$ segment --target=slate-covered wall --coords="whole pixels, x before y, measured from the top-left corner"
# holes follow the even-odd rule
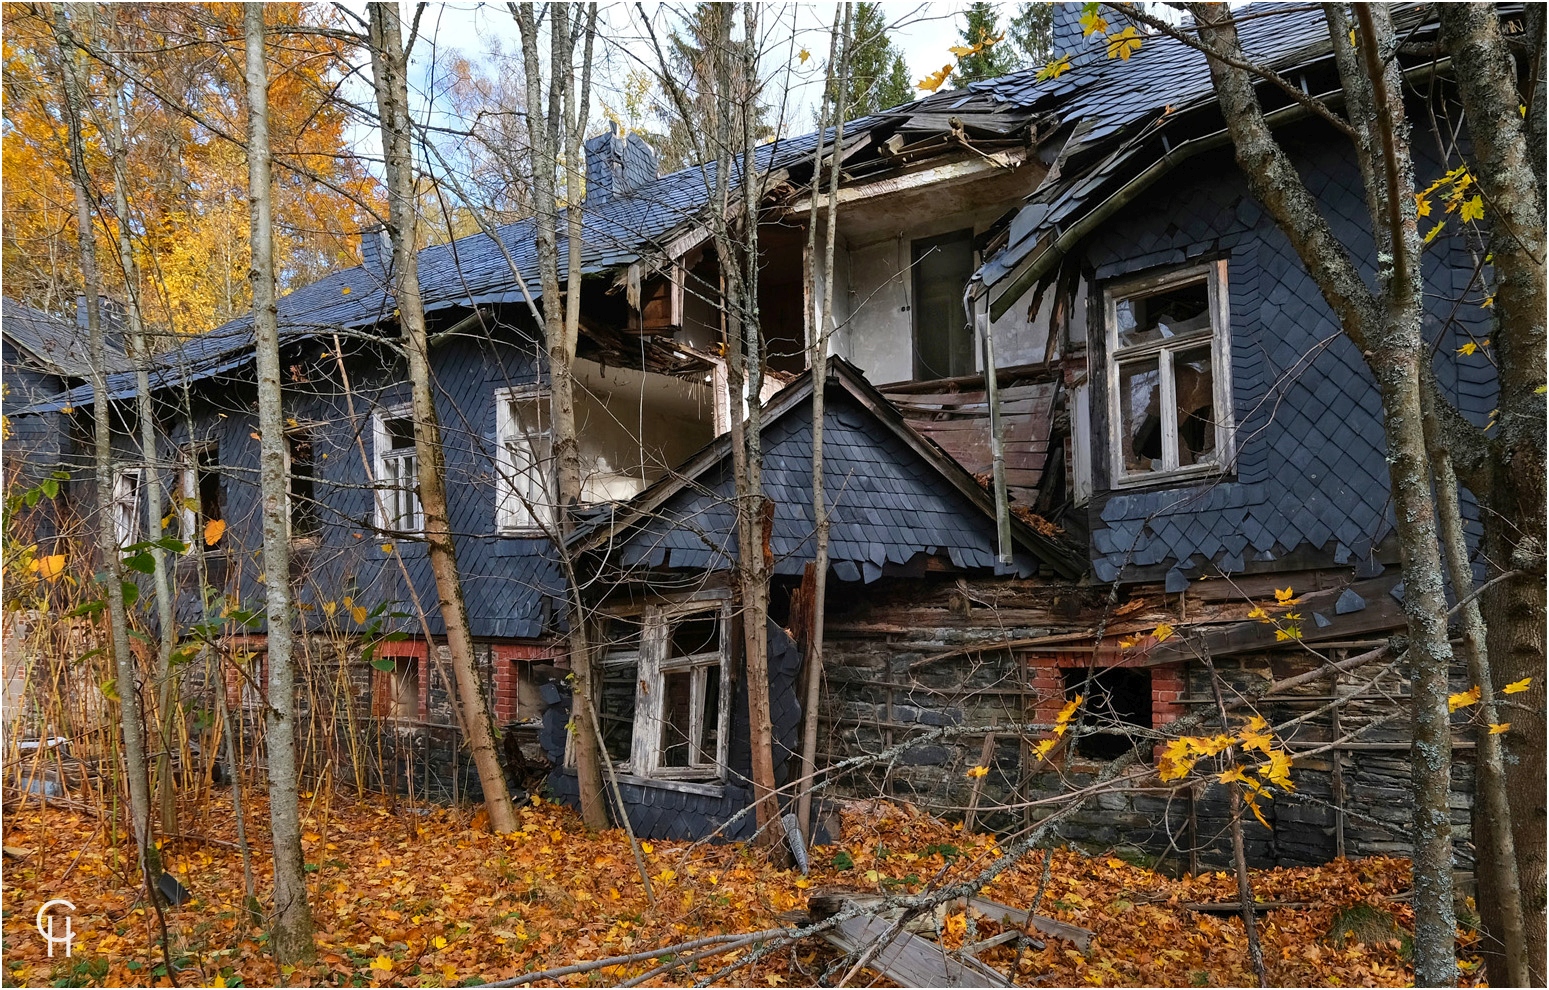
[[[1168,580],[1171,591],[1203,573],[1272,569],[1289,553],[1303,547],[1339,565],[1373,568],[1374,547],[1389,533],[1388,482],[1379,396],[1361,355],[1346,337],[1284,235],[1250,196],[1228,150],[1199,157],[1140,196],[1084,243],[1082,261],[1094,282],[1090,312],[1092,369],[1103,368],[1102,288],[1112,280],[1210,258],[1227,258],[1237,456],[1235,472],[1221,479],[1109,493],[1105,377],[1094,372],[1092,402],[1095,496],[1089,505],[1094,573],[1099,580]],[[1488,312],[1478,307],[1479,289],[1455,307],[1475,266],[1464,237],[1447,235],[1428,248],[1422,263],[1427,287],[1424,334],[1436,343],[1434,366],[1439,382],[1467,417],[1483,427],[1496,403],[1494,369],[1485,354],[1457,355],[1462,343],[1488,337]],[[1314,126],[1286,130],[1282,138],[1340,240],[1363,267],[1374,257],[1361,181],[1347,145]],[[1418,179],[1423,183],[1444,171],[1428,138],[1415,142]],[[1467,499],[1470,531],[1477,531],[1472,500]]]
[[[620,778],[620,788],[634,834],[644,838],[685,839],[712,836],[729,840],[750,839],[757,825],[752,811],[751,752],[746,681],[740,657],[734,663],[737,679],[733,699],[728,773],[722,786],[695,788],[716,793],[698,793],[629,776]],[[783,787],[791,778],[792,754],[797,751],[801,713],[797,687],[802,660],[794,643],[774,621],[768,623],[769,675],[776,784]],[[577,806],[578,792],[575,771],[563,766],[571,697],[559,684],[544,685],[543,747],[555,768],[548,780],[554,798]],[[609,789],[607,800],[610,816],[616,817],[617,810]],[[782,806],[789,803],[790,795],[784,796]]]

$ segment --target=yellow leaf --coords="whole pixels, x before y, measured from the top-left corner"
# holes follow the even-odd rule
[[[1120,639],[1118,646],[1122,649],[1129,649],[1135,647],[1135,640],[1131,639]]]
[[[1056,724],[1063,724],[1068,722],[1073,716],[1085,698],[1080,694],[1063,706],[1056,719]]]
[[[1498,735],[1507,732],[1511,726],[1511,722],[1491,723],[1489,735]]]
[[[1245,800],[1250,809],[1259,822],[1266,828],[1270,828],[1269,824],[1263,815],[1256,799],[1251,795],[1245,795]]]
[[[1057,737],[1040,741],[1034,748],[1035,754],[1038,760],[1044,760],[1059,741]]]
[[[1448,699],[1449,712],[1454,712],[1460,709],[1474,705],[1479,701],[1481,694],[1481,688],[1477,685],[1468,690],[1450,695]]]
[[[1278,786],[1287,791],[1293,790],[1294,786],[1289,776],[1292,765],[1292,759],[1282,751],[1268,751],[1269,761],[1255,768],[1255,772],[1263,779]]]
[[[810,51],[803,47],[798,54],[799,61],[803,64],[810,59],[811,55]]]
[[[654,852],[654,848],[652,844],[648,842],[641,842],[641,848],[645,854],[650,854]]]
[[[321,837],[321,835],[317,833],[308,831],[303,833],[302,838],[304,842],[317,842]]]
[[[1083,37],[1089,37],[1094,34],[1105,34],[1108,29],[1108,23],[1101,15],[1094,10],[1083,14],[1079,22],[1083,32]]]
[[[371,969],[379,970],[385,972],[390,972],[393,968],[393,960],[389,957],[385,955],[379,955],[373,959],[370,965]]]
[[[344,286],[341,290],[341,294],[346,295],[350,294],[352,290],[349,286]]]
[[[338,607],[338,603],[332,600],[322,603],[322,609],[328,618],[332,618],[336,612]]]
[[[212,519],[207,522],[204,528],[204,540],[207,546],[213,546],[219,542],[225,533],[227,525],[224,520]]]
[[[380,550],[385,554],[391,554],[393,550],[393,545],[389,542],[380,545]]]
[[[1422,194],[1416,194],[1415,198],[1416,202],[1417,216],[1424,217],[1429,216],[1431,212],[1431,203],[1429,199]]]
[[[1244,725],[1245,730],[1257,732],[1268,728],[1268,723],[1260,716],[1255,714],[1248,719]]]
[[[213,978],[210,984],[211,987],[216,988],[223,988],[227,986],[226,982],[222,976],[218,975]]]
[[[1256,606],[1247,613],[1247,618],[1259,620],[1268,620],[1269,616],[1265,609],[1261,606]]]
[[[1510,695],[1520,693],[1527,690],[1532,680],[1532,677],[1527,677],[1507,685],[1504,689],[1505,694]]]
[[[1481,308],[1490,308],[1494,307],[1495,297],[1492,293],[1492,295],[1486,296],[1480,304]]]
[[[1109,59],[1118,58],[1126,62],[1133,53],[1142,47],[1143,40],[1137,33],[1134,26],[1128,26],[1122,32],[1107,39],[1107,51]]]
[[[1295,599],[1293,589],[1289,586],[1284,589],[1275,589],[1275,596],[1278,603],[1283,605],[1293,603]]]
[[[1071,69],[1071,57],[1067,54],[1049,62],[1039,70],[1035,77],[1036,81],[1045,81],[1057,78]]]
[[[1440,234],[1444,226],[1444,221],[1434,226],[1425,236],[1423,240],[1423,244],[1429,244]]]
[[[950,75],[952,71],[952,65],[945,65],[938,71],[917,82],[917,88],[928,92],[933,92],[939,89]]]
[[[351,609],[351,616],[356,624],[365,624],[369,613],[367,609],[362,606],[356,606]]]
[[[1276,629],[1275,641],[1291,641],[1298,640],[1302,637],[1302,632],[1298,624],[1290,624]]]
[[[1158,642],[1164,641],[1173,635],[1174,629],[1171,625],[1163,622],[1154,629],[1151,634]]]
[[[952,46],[948,49],[952,54],[960,58],[975,54],[979,49],[979,45],[970,47],[962,46]]]
[[[1247,783],[1248,781],[1240,767],[1236,766],[1232,766],[1220,773],[1217,779],[1222,783],[1230,783],[1234,782],[1243,783]]]
[[[455,965],[447,964],[441,967],[442,976],[445,983],[450,984],[454,983],[457,978],[457,973]]]
[[[445,949],[448,943],[444,936],[436,936],[433,940],[432,944],[437,950]]]
[[[63,573],[67,558],[62,554],[43,556],[33,561],[32,566],[37,572],[41,579],[49,581],[56,581]]]
[[[966,771],[966,776],[972,778],[983,778],[988,774],[989,770],[988,766],[977,765]]]
[[[777,986],[785,982],[785,977],[775,973],[771,973],[766,976],[767,981],[770,986]]]
[[[1124,861],[1111,857],[1106,860],[1106,865],[1112,869],[1121,869],[1126,865]]]
[[[1478,348],[1474,341],[1468,341],[1457,349],[1458,355],[1470,356],[1475,353]]]
[[[1273,740],[1270,734],[1245,730],[1240,736],[1244,749],[1257,749],[1266,754],[1270,754]]]
[[[1460,216],[1464,222],[1482,219],[1484,214],[1484,206],[1481,196],[1476,195],[1462,205]]]

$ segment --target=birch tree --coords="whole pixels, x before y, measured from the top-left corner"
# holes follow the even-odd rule
[[[268,81],[265,57],[263,4],[245,5],[244,26],[252,267],[251,274],[258,403],[263,568],[265,575],[268,674],[265,719],[274,874],[274,911],[270,941],[277,960],[284,966],[312,960],[315,950],[300,831],[293,655],[293,607],[290,583],[290,554],[278,318],[275,283],[271,160],[268,129]]]
[[[590,95],[590,74],[597,13],[595,4],[577,5],[574,10],[564,4],[509,4],[522,38],[528,137],[531,154],[534,213],[550,403],[550,430],[555,486],[554,528],[570,592],[569,661],[573,680],[571,720],[581,813],[589,828],[605,828],[608,823],[602,780],[602,761],[607,758],[598,744],[595,707],[596,677],[577,580],[562,541],[574,527],[570,513],[581,501],[582,483],[579,445],[576,431],[574,367],[579,334],[585,165],[583,141]],[[565,174],[567,291],[561,294],[557,240],[560,199],[555,178],[563,160]],[[546,16],[549,22],[550,71],[546,97],[540,58],[540,21]],[[584,48],[579,79],[574,65],[578,42]]]
[[[515,831],[517,822],[498,753],[493,718],[478,675],[468,615],[450,527],[445,478],[445,456],[432,385],[427,328],[417,269],[417,209],[407,83],[408,61],[396,2],[369,4],[369,33],[374,85],[381,127],[389,209],[387,228],[392,248],[393,291],[410,379],[419,489],[427,551],[437,588],[462,726],[479,779],[491,828],[499,834]]]
[[[112,442],[112,412],[107,385],[105,338],[100,305],[101,291],[83,136],[83,77],[77,42],[62,4],[53,6],[53,25],[58,48],[59,70],[78,238],[78,257],[85,298],[93,398],[95,507],[97,516],[97,537],[103,572],[110,644],[115,669],[125,768],[130,800],[129,810],[141,875],[151,896],[156,897],[154,880],[162,870],[153,840],[143,712],[140,704],[136,660],[130,646],[126,591],[137,587],[127,582],[120,554]]]

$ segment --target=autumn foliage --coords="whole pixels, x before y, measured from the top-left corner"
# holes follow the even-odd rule
[[[84,9],[72,22],[85,44],[117,53],[114,67],[88,57],[90,97],[98,105],[115,91],[123,102],[121,116],[127,123],[129,223],[138,255],[139,297],[151,328],[170,335],[204,332],[248,311],[249,221],[246,157],[237,143],[245,133],[240,4],[101,5],[95,21]],[[282,290],[311,282],[337,267],[355,264],[359,231],[371,221],[359,204],[376,202],[376,183],[350,148],[352,112],[339,90],[347,65],[343,44],[320,35],[292,33],[271,48],[271,127],[276,161],[276,250]],[[7,295],[47,311],[70,313],[81,281],[75,251],[74,208],[59,108],[57,46],[49,23],[30,5],[3,3],[3,265]],[[105,216],[98,229],[99,258],[116,260],[116,218],[112,214],[112,170],[101,132],[103,117],[89,113],[83,122],[94,195]],[[325,7],[276,2],[265,9],[271,25],[324,27]],[[124,276],[114,263],[102,269],[107,292],[123,300]]]
[[[846,817],[842,843],[818,849],[812,877],[769,867],[761,853],[747,846],[658,842],[644,844],[658,906],[649,906],[626,839],[619,831],[588,834],[572,812],[544,801],[521,809],[521,832],[502,838],[471,828],[466,812],[440,807],[390,810],[383,804],[346,804],[315,794],[306,796],[304,845],[319,933],[319,963],[285,975],[289,985],[453,986],[670,945],[705,935],[778,927],[780,913],[803,908],[810,889],[837,884],[882,893],[913,892],[979,872],[1000,852],[996,841],[897,806],[859,803]],[[1174,880],[1108,853],[1092,856],[1056,851],[1044,888],[1042,853],[1031,854],[986,888],[986,897],[1026,908],[1042,888],[1038,912],[1094,931],[1088,952],[1053,937],[1040,949],[994,948],[981,958],[1027,985],[1250,985],[1241,919],[1194,911],[1184,905],[1235,900],[1236,880],[1222,871]],[[4,843],[9,851],[4,877],[6,985],[167,985],[156,919],[125,872],[134,860],[122,828],[79,811],[31,806],[6,814]],[[1401,985],[1413,979],[1406,960],[1408,864],[1400,859],[1365,859],[1312,868],[1254,871],[1253,890],[1263,902],[1305,905],[1262,914],[1259,927],[1273,981],[1280,985]],[[220,802],[198,820],[197,837],[164,839],[165,863],[194,895],[190,903],[166,911],[181,985],[276,985],[282,977],[242,908],[241,870],[229,805]],[[733,985],[810,985],[838,954],[816,939],[767,955],[725,981]],[[39,902],[64,896],[76,904],[74,957],[49,959],[32,923]],[[1393,937],[1366,942],[1328,936],[1337,914],[1366,904],[1397,919]],[[996,923],[957,912],[938,917],[939,938],[951,949],[1001,931]],[[651,980],[658,985],[693,983],[752,950],[745,948]],[[652,960],[566,978],[573,984],[616,984],[657,966]],[[267,856],[258,851],[260,899],[266,897]],[[265,806],[256,798],[248,816],[260,821]]]

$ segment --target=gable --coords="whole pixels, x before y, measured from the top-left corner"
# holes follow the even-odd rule
[[[824,416],[825,497],[830,511],[830,564],[840,580],[870,582],[882,576],[884,565],[906,565],[920,554],[943,556],[957,566],[1028,576],[1036,571],[1037,560],[1019,549],[1011,566],[998,565],[995,520],[954,486],[941,471],[845,389],[831,383]],[[593,551],[626,568],[664,568],[706,571],[730,569],[737,559],[733,498],[734,488],[729,446],[722,442],[723,454],[637,523]],[[813,556],[811,397],[805,396],[765,424],[763,488],[775,507],[770,545],[776,575],[799,576]]]

